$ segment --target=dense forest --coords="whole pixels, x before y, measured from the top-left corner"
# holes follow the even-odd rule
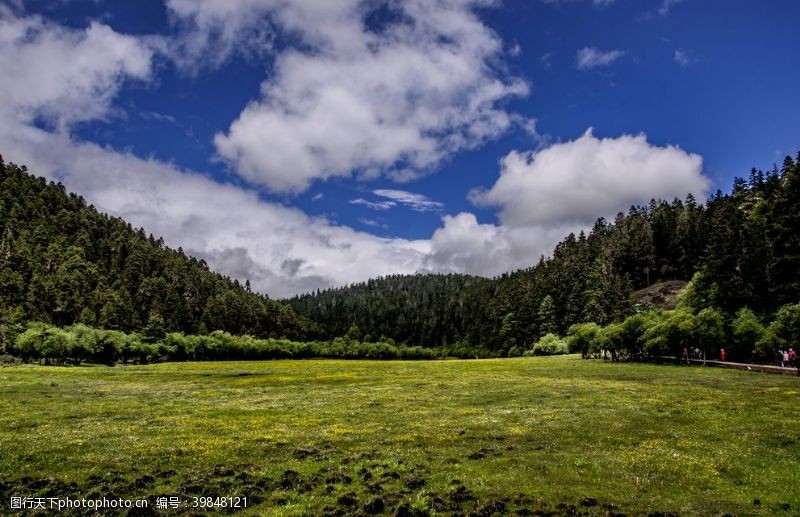
[[[487,281],[460,275],[421,275],[388,277],[350,286],[295,297],[288,301],[295,311],[319,323],[328,337],[341,335],[353,323],[365,335],[390,337],[397,341],[454,348],[465,347],[491,351],[501,355],[517,355],[549,333],[564,335],[573,324],[590,321],[603,326],[649,308],[637,305],[631,294],[661,280],[693,280],[687,301],[695,311],[716,307],[730,323],[739,309],[746,307],[761,319],[771,319],[782,305],[800,302],[800,154],[797,161],[787,156],[781,167],[765,172],[753,168],[748,179],[736,178],[730,194],[718,191],[702,205],[690,195],[684,200],[654,200],[645,206],[634,206],[611,222],[599,218],[588,234],[570,235],[557,245],[550,259],[542,257],[537,265]]]
[[[99,213],[78,195],[66,192],[64,186],[29,174],[24,166],[4,165],[0,157],[0,324],[0,340],[6,340],[5,332],[17,321],[37,321],[62,326],[78,323],[119,331],[139,331],[154,340],[171,331],[203,334],[216,330],[262,337],[284,337],[305,339],[314,335],[313,324],[297,316],[288,306],[251,291],[250,287],[210,271],[205,262],[164,246],[164,242],[122,220]]]
[[[587,355],[603,349],[620,356],[674,354],[701,343],[704,352],[728,346],[732,359],[769,361],[774,350],[795,345],[800,328],[800,298],[800,155],[767,172],[753,169],[748,179],[736,178],[729,195],[718,191],[703,204],[692,198],[654,201],[618,214],[613,221],[598,219],[589,233],[570,234],[534,266],[492,279],[456,274],[422,274],[379,278],[349,286],[310,293],[280,302],[251,291],[250,287],[210,271],[205,262],[164,246],[164,242],[120,219],[101,214],[77,195],[67,193],[63,186],[34,176],[14,164],[0,166],[0,349],[28,359],[55,357],[104,362],[168,360],[297,357],[363,357],[400,358],[517,356],[526,353],[560,353],[570,349]],[[633,293],[668,279],[688,281],[677,311],[664,311],[641,302]],[[58,356],[47,347],[63,350]]]

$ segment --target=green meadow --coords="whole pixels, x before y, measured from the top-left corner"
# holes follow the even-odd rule
[[[197,513],[191,506],[194,497],[248,497],[240,515],[392,514],[405,515],[657,514],[704,515],[797,515],[800,510],[800,378],[709,368],[615,363],[564,357],[404,362],[314,360],[254,362],[176,363],[120,367],[87,366],[73,367],[15,366],[0,369],[0,514],[11,513],[10,496],[43,496],[148,498],[153,505],[157,497],[180,497],[188,506],[149,514]]]

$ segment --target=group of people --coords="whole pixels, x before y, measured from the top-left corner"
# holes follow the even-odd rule
[[[779,350],[776,356],[776,365],[783,367],[791,367],[798,366],[798,361],[796,352],[791,348],[787,350]]]

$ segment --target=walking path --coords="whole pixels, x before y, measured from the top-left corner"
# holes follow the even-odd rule
[[[800,376],[800,367],[784,367],[756,364],[741,363],[713,360],[691,359],[688,362],[691,364],[725,368],[753,371],[791,375],[796,375]],[[675,357],[662,357],[663,360],[675,361]],[[680,363],[685,365],[686,359],[681,359]]]

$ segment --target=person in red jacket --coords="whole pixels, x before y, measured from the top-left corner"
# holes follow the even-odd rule
[[[722,362],[725,362],[726,360],[726,353],[723,347],[720,351],[720,357]]]

